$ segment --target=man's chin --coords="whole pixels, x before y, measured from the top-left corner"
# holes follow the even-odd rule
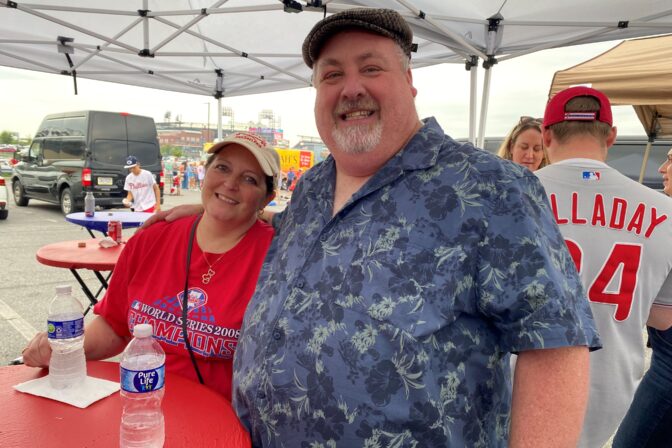
[[[378,126],[360,126],[358,127],[352,127],[345,129],[335,129],[332,133],[333,140],[337,149],[344,153],[355,154],[361,154],[371,152],[380,144],[382,133],[382,127]]]

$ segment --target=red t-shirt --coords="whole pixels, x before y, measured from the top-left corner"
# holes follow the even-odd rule
[[[129,240],[120,256],[104,299],[94,307],[95,313],[103,317],[119,336],[128,337],[132,328],[139,323],[153,324],[155,338],[160,342],[166,353],[166,369],[197,381],[197,377],[182,337],[181,320],[181,299],[184,289],[187,246],[190,228],[196,217],[188,217],[172,223],[160,222],[139,233]],[[219,254],[205,253],[215,272],[209,284],[203,284],[202,276],[209,270],[195,236],[191,257],[191,266],[189,270],[189,300],[188,327],[189,339],[197,359],[200,371],[206,385],[231,400],[232,362],[245,309],[254,291],[261,267],[273,235],[272,227],[258,220],[240,242],[218,261]]]

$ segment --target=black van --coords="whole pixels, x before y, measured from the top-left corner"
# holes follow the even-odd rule
[[[628,177],[636,181],[639,181],[640,172],[648,139],[644,136],[618,136],[614,145],[608,150],[606,163]],[[643,184],[655,190],[662,191],[662,177],[658,170],[667,157],[667,153],[672,146],[672,141],[668,140],[659,140],[653,142],[647,162],[643,180]],[[500,145],[504,138],[500,137],[488,138],[486,137],[484,146],[486,150],[493,153],[497,153]],[[459,139],[459,141],[467,141],[464,139]]]
[[[143,168],[153,173],[163,196],[161,155],[154,120],[149,117],[101,111],[81,111],[48,115],[43,121],[27,153],[15,167],[11,180],[15,203],[19,206],[26,206],[31,198],[59,204],[63,213],[67,214],[83,210],[85,191],[93,191],[96,201],[96,205],[105,208],[123,207],[122,200],[127,196],[123,188],[128,170],[123,168],[128,155],[135,155]]]

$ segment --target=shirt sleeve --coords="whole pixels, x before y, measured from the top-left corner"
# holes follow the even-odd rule
[[[654,305],[672,306],[672,270],[668,275],[666,279],[656,297],[654,301]]]
[[[601,348],[601,344],[587,299],[578,274],[549,207],[546,193],[536,177],[530,175],[502,185],[498,201],[490,212],[486,234],[479,255],[479,274],[480,308],[490,319],[500,332],[502,344],[514,353],[527,350],[568,346],[587,346],[593,349]]]

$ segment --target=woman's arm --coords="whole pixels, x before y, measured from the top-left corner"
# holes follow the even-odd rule
[[[96,316],[85,329],[84,348],[87,360],[97,360],[106,359],[115,356],[123,351],[130,339],[117,335],[112,328],[102,316]]]
[[[90,324],[86,326],[84,336],[84,349],[87,360],[97,360],[109,358],[122,352],[128,342],[128,340],[117,335],[102,316],[96,316]],[[48,339],[47,332],[40,332],[31,340],[26,348],[22,352],[24,364],[31,367],[40,367],[45,368],[49,366],[52,351]]]

